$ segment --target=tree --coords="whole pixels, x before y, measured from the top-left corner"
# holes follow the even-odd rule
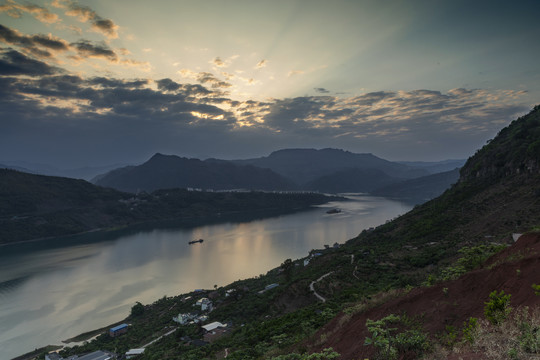
[[[131,316],[139,316],[143,314],[145,310],[145,309],[144,305],[139,302],[135,302],[137,303],[131,308]]]
[[[288,282],[291,279],[293,267],[294,267],[294,264],[290,258],[288,259],[286,259],[281,265],[281,267],[285,276]]]

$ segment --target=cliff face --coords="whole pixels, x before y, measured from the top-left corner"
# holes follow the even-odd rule
[[[461,170],[461,182],[466,181],[483,181],[492,182],[504,177],[515,175],[530,174],[540,174],[540,105],[538,105],[528,114],[519,118],[498,133],[497,137],[491,141],[470,158]]]

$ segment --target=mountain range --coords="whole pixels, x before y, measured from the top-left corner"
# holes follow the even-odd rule
[[[392,197],[402,197],[398,189],[402,189],[407,199],[429,199],[441,193],[456,179],[456,175],[441,173],[437,179],[428,176],[435,172],[455,169],[465,162],[456,160],[434,163],[424,163],[404,164],[385,160],[370,154],[355,154],[347,151],[335,149],[284,149],[272,153],[266,157],[242,160],[198,159],[190,159],[172,155],[157,154],[141,165],[119,168],[96,177],[92,180],[95,184],[129,192],[150,191],[167,188],[197,188],[217,190],[243,189],[266,190],[303,190],[330,193],[359,192],[370,193],[377,189],[379,195],[385,196],[385,186],[401,183],[401,187],[393,188]],[[419,182],[427,186],[407,187],[407,180],[426,177]],[[415,196],[410,196],[409,192],[415,192]]]

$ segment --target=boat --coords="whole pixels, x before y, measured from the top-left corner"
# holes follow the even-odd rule
[[[331,209],[326,212],[328,214],[333,214],[340,213],[341,211],[340,209],[336,208],[332,209]]]
[[[189,242],[190,246],[192,244],[198,243],[201,243],[205,240],[201,239],[198,239],[200,240],[194,240]]]

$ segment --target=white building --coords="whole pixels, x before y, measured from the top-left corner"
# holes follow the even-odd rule
[[[202,327],[206,332],[210,332],[220,327],[226,327],[226,325],[219,322],[213,322],[203,326]]]

